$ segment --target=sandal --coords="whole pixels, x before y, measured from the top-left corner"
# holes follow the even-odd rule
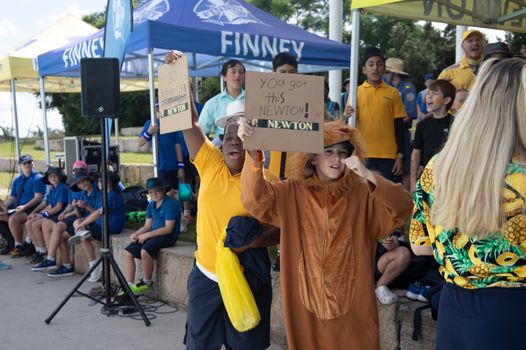
[[[397,295],[392,292],[387,286],[380,286],[375,289],[375,293],[378,300],[383,304],[390,304],[394,303],[398,301],[398,299]]]

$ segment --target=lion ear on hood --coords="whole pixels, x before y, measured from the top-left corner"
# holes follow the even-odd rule
[[[355,149],[354,154],[362,160],[365,160],[365,151],[363,145],[362,138],[358,130],[338,121],[324,123],[324,148],[334,144],[347,141],[352,143]],[[289,178],[299,180],[303,180],[312,176],[315,172],[315,166],[310,161],[312,155],[305,153],[295,153],[291,156],[290,169],[288,169]]]

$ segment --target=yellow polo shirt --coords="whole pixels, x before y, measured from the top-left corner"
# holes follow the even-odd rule
[[[278,178],[279,178],[281,167],[282,151],[270,151],[270,157],[269,161],[268,170],[269,171]],[[285,169],[284,174],[286,179],[288,176],[288,170],[290,167],[290,160],[293,153],[291,152],[286,152]]]
[[[367,157],[372,158],[397,159],[397,149],[394,120],[398,118],[404,118],[407,116],[399,91],[382,81],[380,85],[376,86],[370,85],[367,81],[358,87],[357,94],[357,128],[361,133],[365,144]]]
[[[456,89],[464,89],[469,91],[474,83],[476,78],[472,67],[469,65],[466,57],[463,57],[459,62],[448,67],[443,70],[439,75],[438,79],[443,79],[448,80],[454,85]]]
[[[197,249],[195,257],[199,265],[209,272],[215,275],[216,246],[222,232],[232,217],[237,216],[251,216],[241,203],[240,174],[232,175],[225,162],[222,154],[207,138],[193,161],[198,171],[201,179],[198,201],[198,208],[196,229],[197,233]],[[277,180],[269,173],[265,174],[269,180]]]

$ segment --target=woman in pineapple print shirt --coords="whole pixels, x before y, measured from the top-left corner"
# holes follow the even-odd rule
[[[526,345],[524,338],[524,317],[526,313],[526,84],[526,60],[519,58],[490,60],[481,67],[475,84],[464,106],[456,117],[444,149],[428,163],[418,183],[414,197],[415,207],[410,229],[410,238],[413,250],[418,254],[433,254],[440,266],[440,271],[446,282],[441,292],[438,315],[437,349],[523,349]]]

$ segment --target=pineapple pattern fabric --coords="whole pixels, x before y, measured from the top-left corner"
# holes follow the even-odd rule
[[[471,238],[457,230],[448,230],[438,225],[432,226],[430,218],[431,208],[434,200],[433,185],[433,159],[429,162],[417,184],[413,199],[415,204],[410,227],[410,240],[413,244],[432,247],[433,254],[440,266],[439,271],[446,281],[467,289],[494,287],[526,287],[526,216],[524,211],[526,194],[526,165],[514,159],[507,167],[503,196],[502,210],[506,218],[506,222],[502,230],[482,239]]]

